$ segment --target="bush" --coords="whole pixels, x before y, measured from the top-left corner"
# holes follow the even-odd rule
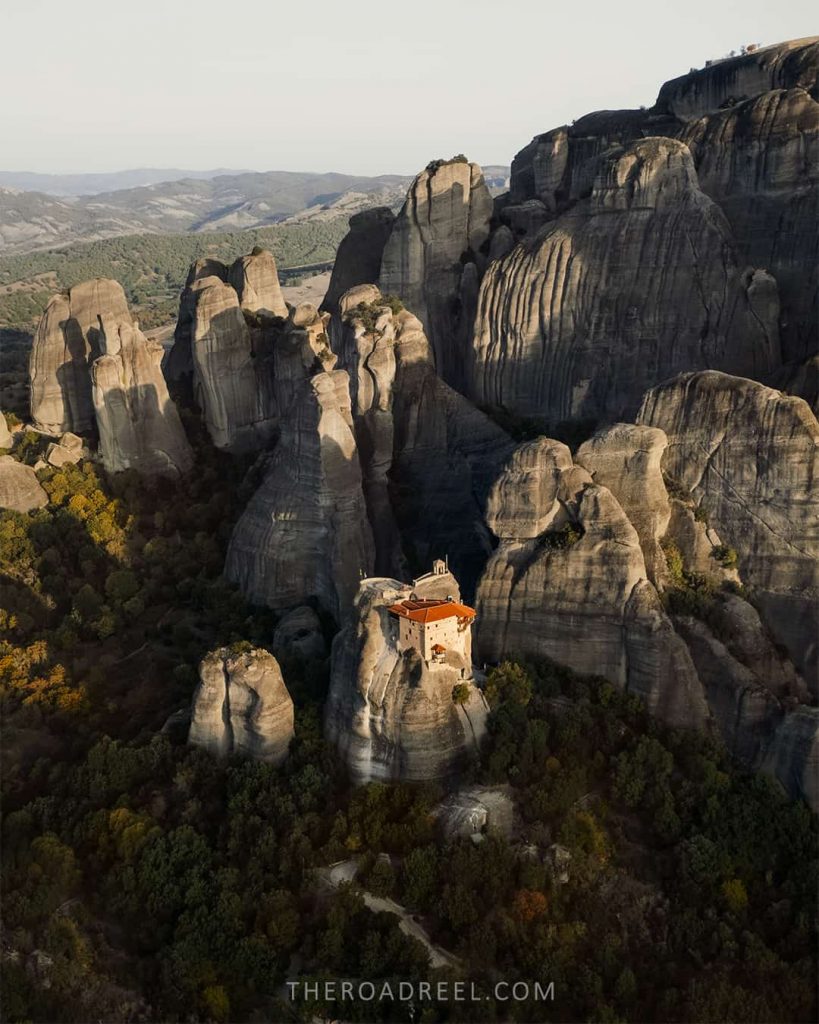
[[[736,567],[738,562],[738,556],[735,549],[723,544],[714,546],[710,556],[717,561],[722,566],[727,569],[732,569]]]

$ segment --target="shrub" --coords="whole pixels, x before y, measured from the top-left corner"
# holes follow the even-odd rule
[[[464,683],[459,683],[453,688],[452,695],[452,699],[455,704],[459,705],[463,705],[467,703],[470,695],[470,688],[468,684]]]
[[[738,556],[735,549],[723,544],[714,546],[710,556],[715,559],[720,565],[727,569],[732,569],[736,567],[738,560]]]

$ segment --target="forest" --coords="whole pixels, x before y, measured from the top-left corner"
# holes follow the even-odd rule
[[[339,243],[347,231],[347,217],[331,220],[313,220],[236,232],[206,232],[191,234],[147,234],[124,236],[20,255],[0,256],[0,328],[32,330],[53,293],[94,277],[114,278],[120,282],[143,330],[175,320],[179,295],[192,262],[203,256],[211,256],[228,262],[260,245],[273,251],[280,271],[333,261]]]
[[[218,645],[270,644],[276,617],[246,603],[220,576],[229,531],[256,482],[257,468],[214,450],[195,416],[182,413],[198,457],[195,471],[179,482],[141,480],[130,472],[109,477],[92,461],[37,472],[50,504],[32,513],[0,512],[0,696],[3,719],[3,1019],[7,1021],[310,1021],[323,1015],[354,1021],[687,1021],[806,1022],[816,1019],[817,822],[803,804],[786,799],[773,781],[741,771],[713,738],[667,729],[634,697],[597,678],[581,678],[548,662],[524,663],[512,653],[490,671],[485,692],[491,708],[487,741],[460,781],[509,786],[521,821],[514,836],[488,832],[481,843],[445,836],[432,812],[446,793],[441,785],[375,784],[354,788],[320,731],[328,662],[286,659],[281,668],[296,705],[296,738],[282,767],[237,760],[222,762],[186,744],[178,713],[189,707],[201,656]],[[413,980],[466,979],[487,993],[498,980],[554,982],[555,1002],[332,1003],[288,998],[286,981],[327,978]],[[424,946],[398,928],[398,917],[366,908],[360,889],[395,899],[418,917],[434,941],[454,955],[456,966],[431,970]],[[359,862],[355,881],[334,891],[321,883],[320,868],[353,857]],[[556,842],[568,852],[567,880],[558,878],[540,852]],[[14,456],[36,462],[37,435],[21,435]]]

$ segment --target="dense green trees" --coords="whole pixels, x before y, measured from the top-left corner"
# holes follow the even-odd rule
[[[513,836],[445,839],[433,812],[445,793],[443,786],[370,784],[353,790],[321,734],[321,707],[327,684],[327,663],[284,659],[283,674],[296,703],[296,740],[282,767],[237,761],[224,764],[160,731],[170,713],[190,702],[200,656],[217,644],[270,643],[275,620],[268,612],[248,607],[220,577],[225,545],[245,492],[240,484],[246,467],[195,437],[198,467],[185,482],[146,482],[129,473],[108,479],[89,464],[39,473],[50,505],[27,515],[0,513],[0,693],[4,725],[3,817],[4,1018],[10,1021],[305,1019],[318,1012],[355,1020],[409,1020],[406,1004],[287,1000],[287,978],[469,979],[489,994],[497,980],[555,982],[555,1001],[451,1003],[415,1007],[420,1020],[805,1021],[815,1018],[817,826],[805,806],[786,800],[768,779],[741,774],[709,738],[665,729],[648,715],[641,702],[599,679],[581,679],[551,664],[507,661],[490,671],[486,690],[492,709],[480,762],[469,769],[469,781],[507,786],[521,818]],[[459,962],[432,972],[423,946],[400,930],[396,916],[369,911],[353,889],[330,889],[317,869],[355,856],[358,885],[402,903]]]

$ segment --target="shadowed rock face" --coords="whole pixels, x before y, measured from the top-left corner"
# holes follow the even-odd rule
[[[780,364],[776,283],[763,271],[744,270],[738,262],[727,224],[719,208],[700,191],[688,148],[668,139],[647,139],[602,157],[591,194],[489,267],[481,284],[473,345],[470,389],[477,402],[501,406],[554,425],[565,421],[632,418],[647,387],[683,369],[713,366],[758,377]]]
[[[477,269],[467,272],[467,265],[475,264],[488,237],[493,203],[478,165],[456,160],[431,164],[415,178],[383,251],[380,286],[384,294],[396,294],[419,317],[429,338],[438,372],[445,381],[456,387],[463,384],[462,360],[469,338],[478,279]]]
[[[179,311],[174,334],[174,343],[163,362],[163,373],[168,381],[180,381],[193,375],[192,334],[196,308],[195,293],[198,289],[198,282],[213,277],[223,282],[227,281],[228,268],[220,261],[212,258],[203,258],[194,262],[190,267],[185,286],[181,294]]]
[[[443,778],[461,766],[468,753],[475,751],[485,728],[486,704],[472,681],[471,658],[449,651],[445,664],[428,664],[415,649],[400,651],[397,620],[387,611],[390,604],[409,598],[414,589],[389,578],[363,580],[349,621],[333,643],[330,691],[325,713],[325,734],[338,748],[356,782],[403,779],[417,781]],[[453,688],[462,682],[469,687],[468,702],[460,706],[453,701]]]
[[[640,423],[662,429],[670,442],[662,460],[665,470],[691,492],[727,544],[737,549],[741,576],[754,587],[754,600],[770,628],[808,680],[815,685],[817,660],[816,627],[819,604],[819,423],[806,403],[752,381],[713,372],[682,375],[649,391],[644,400],[638,418]]]
[[[94,428],[94,412],[89,367],[94,358],[100,354],[101,321],[130,324],[132,320],[123,290],[117,282],[100,278],[76,285],[62,294],[53,297],[38,325],[30,357],[31,411],[35,424],[47,433],[59,434],[65,431],[88,433]]]
[[[817,69],[819,65],[819,39],[812,37],[769,46],[747,55],[712,62],[709,66],[665,83],[661,88],[654,109],[687,120],[772,90],[799,87],[815,94],[817,87]]]
[[[348,233],[339,245],[327,293],[322,303],[322,308],[334,314],[338,312],[339,302],[344,293],[359,285],[376,284],[380,278],[383,251],[393,227],[395,216],[387,206],[355,213],[350,219]]]
[[[268,390],[261,386],[254,361],[251,334],[234,288],[213,276],[195,281],[192,290],[194,316],[191,330],[194,390],[212,440],[217,447],[237,452],[264,446],[275,430],[276,411]]]
[[[44,507],[48,502],[48,496],[37,479],[35,471],[32,467],[19,462],[9,455],[2,455],[0,459],[0,509],[8,509],[18,512],[27,512],[33,509]]]
[[[718,202],[728,218],[741,257],[752,265],[767,268],[777,280],[782,308],[781,333],[784,361],[800,360],[816,352],[818,315],[816,266],[819,261],[819,233],[815,228],[819,206],[819,103],[801,88],[772,90],[724,111],[714,112],[689,123],[680,135],[694,156],[702,189]]]
[[[228,549],[225,572],[252,601],[278,609],[292,608],[315,597],[338,621],[351,605],[361,577],[372,570],[374,548],[363,496],[361,474],[353,431],[347,373],[341,371],[319,372],[303,382],[282,426],[281,438],[271,458],[269,471],[236,525]]]
[[[290,742],[294,734],[294,708],[276,660],[268,651],[256,648],[248,652],[233,653],[226,647],[208,655],[200,665],[200,683],[194,695],[188,743],[203,747],[220,758],[237,754],[277,764],[286,758]]]
[[[342,298],[338,348],[341,364],[350,373],[353,416],[366,500],[376,544],[376,573],[404,576],[406,556],[411,562],[410,571],[418,572],[435,558],[446,556],[470,595],[493,544],[482,520],[491,483],[514,446],[505,432],[440,379],[433,366],[430,346],[419,319],[406,309],[393,314],[374,286],[354,289]],[[362,301],[369,310],[367,323],[359,307]]]

